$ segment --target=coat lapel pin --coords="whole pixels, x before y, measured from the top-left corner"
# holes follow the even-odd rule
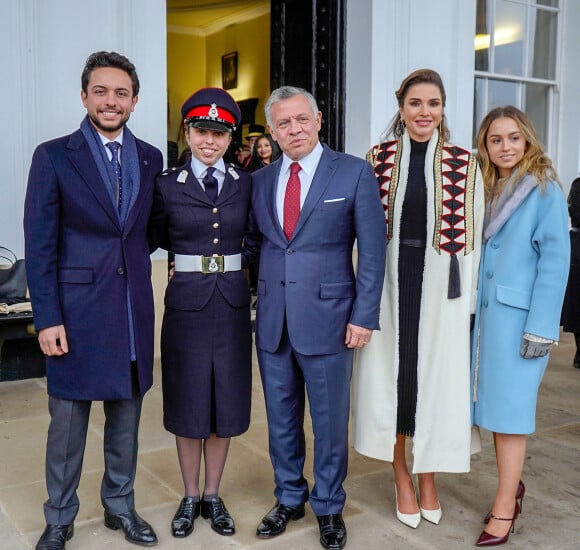
[[[188,176],[188,172],[186,170],[182,170],[179,174],[177,178],[177,182],[182,184],[185,183]]]

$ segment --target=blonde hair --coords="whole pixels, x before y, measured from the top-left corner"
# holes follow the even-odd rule
[[[500,118],[509,118],[514,120],[526,141],[524,155],[520,162],[515,166],[510,179],[513,186],[526,173],[532,174],[538,180],[540,189],[544,190],[548,181],[554,181],[559,185],[558,177],[550,159],[546,154],[531,120],[524,112],[511,105],[507,105],[490,111],[483,120],[477,135],[477,153],[482,172],[486,197],[491,198],[496,194],[498,189],[499,173],[498,169],[490,159],[486,144],[487,136],[490,126],[494,121]]]
[[[423,68],[425,69],[419,69],[409,74],[402,82],[395,94],[399,107],[403,107],[405,99],[411,87],[420,84],[432,84],[438,87],[441,94],[443,108],[445,108],[446,100],[446,92],[440,75],[434,70]],[[390,122],[388,128],[383,134],[382,139],[386,140],[390,135],[397,139],[404,133],[404,125],[398,110],[396,114]],[[444,142],[450,141],[450,132],[444,112],[439,127],[439,132]]]

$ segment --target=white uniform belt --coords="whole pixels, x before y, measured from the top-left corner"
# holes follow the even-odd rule
[[[227,255],[215,255],[211,256],[191,255],[175,254],[175,271],[186,272],[200,272],[205,274],[218,273],[241,270],[241,254]]]

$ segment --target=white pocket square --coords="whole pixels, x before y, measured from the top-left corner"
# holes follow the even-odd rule
[[[342,198],[328,199],[324,200],[324,203],[331,203],[345,201],[346,199],[346,197],[340,197]]]

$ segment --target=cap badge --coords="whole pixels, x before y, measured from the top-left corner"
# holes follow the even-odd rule
[[[213,105],[212,103],[208,112],[208,116],[212,117],[213,118],[217,118],[219,113],[218,112],[217,106],[214,102]]]

